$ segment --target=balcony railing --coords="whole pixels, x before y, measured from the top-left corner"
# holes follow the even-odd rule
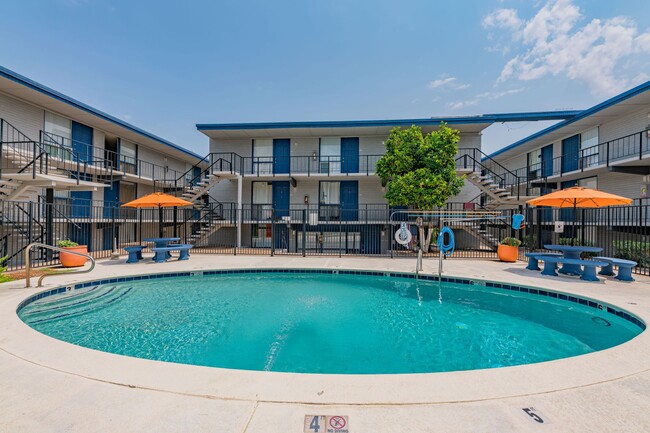
[[[54,167],[59,168],[74,169],[69,167],[73,163],[78,162],[92,168],[110,170],[121,173],[134,175],[140,178],[153,179],[160,179],[168,177],[177,177],[182,173],[174,169],[125,155],[89,144],[47,132],[40,131],[40,145],[49,156],[49,162]]]
[[[350,159],[340,155],[314,155],[312,156],[297,156],[281,157],[275,156],[247,157],[243,158],[242,174],[246,176],[275,176],[301,174],[308,175],[323,175],[330,176],[355,174],[368,175],[375,175],[376,164],[382,155],[359,155]]]
[[[629,160],[640,160],[650,155],[650,143],[648,137],[650,130],[646,130],[621,137],[559,156],[549,160],[511,170],[517,176],[528,181],[542,181],[548,177],[559,176],[570,173],[579,172],[599,167],[606,167]]]

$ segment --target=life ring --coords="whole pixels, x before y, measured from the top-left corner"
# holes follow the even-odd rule
[[[448,227],[449,226],[444,226],[441,230],[438,236],[437,241],[437,245],[441,252],[445,256],[449,256],[454,253],[455,247],[455,239],[453,230]],[[449,239],[449,243],[447,244],[444,243],[444,235],[448,233]]]
[[[412,238],[412,235],[410,231],[406,226],[406,223],[402,223],[400,227],[395,233],[394,238],[397,243],[403,245],[407,245],[411,242]]]

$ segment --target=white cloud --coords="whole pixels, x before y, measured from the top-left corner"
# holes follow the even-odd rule
[[[469,88],[472,85],[464,83],[459,83],[456,77],[444,75],[440,78],[432,81],[427,85],[428,88],[433,89],[443,89],[460,90]]]
[[[518,88],[497,92],[484,92],[476,95],[472,98],[467,100],[451,102],[447,105],[449,109],[456,110],[476,105],[483,100],[496,100],[501,98],[505,96],[511,95],[523,92],[526,89],[522,88]]]
[[[650,31],[640,33],[636,22],[628,18],[619,16],[606,19],[594,19],[581,26],[579,24],[585,19],[579,8],[570,0],[550,0],[529,20],[520,19],[515,9],[497,9],[486,16],[483,21],[484,27],[508,31],[513,44],[517,46],[519,52],[507,61],[500,74],[498,82],[503,82],[513,78],[524,81],[538,79],[549,75],[553,76],[564,75],[570,79],[586,83],[594,94],[601,96],[607,96],[621,92],[639,79],[640,75],[630,78],[622,61],[638,54],[650,53]]]
[[[498,28],[506,28],[517,29],[521,26],[522,22],[518,17],[517,11],[513,9],[497,9],[489,14],[484,18],[482,23],[485,28],[497,27]]]

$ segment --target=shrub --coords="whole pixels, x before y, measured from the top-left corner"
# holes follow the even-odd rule
[[[522,245],[530,249],[538,248],[537,247],[537,236],[535,235],[524,235],[523,238]]]
[[[624,241],[613,241],[614,251],[614,257],[624,259],[636,261],[639,267],[643,267],[645,268],[650,267],[650,243],[641,241],[632,241],[628,240]]]
[[[7,262],[8,256],[3,256],[5,257],[0,258],[0,283],[14,280],[12,278],[2,274],[8,269]]]
[[[58,246],[62,248],[71,247],[75,247],[79,245],[79,244],[73,241],[69,240],[62,240],[58,241]]]
[[[512,237],[505,237],[501,242],[502,246],[503,245],[518,247],[521,245],[521,241],[519,239]]]

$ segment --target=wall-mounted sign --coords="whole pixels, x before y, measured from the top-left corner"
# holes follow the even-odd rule
[[[564,231],[564,222],[555,222],[555,230],[554,228],[555,233],[563,233]]]

